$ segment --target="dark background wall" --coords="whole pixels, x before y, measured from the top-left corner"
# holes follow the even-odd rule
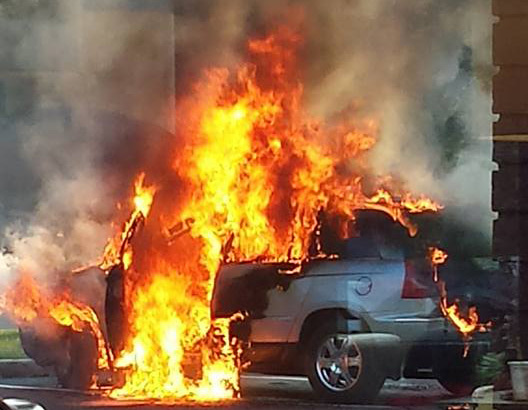
[[[493,247],[495,256],[509,258],[519,257],[519,307],[518,324],[520,331],[522,356],[528,358],[528,2],[524,0],[493,0],[493,13],[498,19],[494,26],[493,41],[493,61],[498,70],[493,81],[493,111],[500,116],[494,125],[494,145],[493,158],[499,169],[493,173],[493,189],[492,202],[493,210],[498,211],[498,219],[494,222]]]

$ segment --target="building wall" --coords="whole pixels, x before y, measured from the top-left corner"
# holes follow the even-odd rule
[[[528,24],[528,2],[521,0],[493,0],[493,13],[498,18],[494,26],[493,41],[493,62],[498,70],[493,81],[493,110],[499,117],[494,126],[494,149],[493,158],[499,167],[493,176],[493,209],[498,212],[498,218],[494,224],[494,253],[498,256],[528,256],[528,242],[525,238],[528,227]]]
[[[507,259],[514,258],[518,260],[518,279],[517,283],[518,301],[517,319],[513,327],[519,335],[521,359],[528,359],[528,241],[526,237],[528,230],[528,75],[528,2],[524,0],[494,0],[493,11],[498,20],[494,27],[493,44],[493,55],[494,63],[498,70],[493,82],[493,110],[500,117],[494,125],[494,150],[493,157],[499,168],[493,175],[493,209],[498,212],[498,218],[495,222],[493,242],[495,255]]]

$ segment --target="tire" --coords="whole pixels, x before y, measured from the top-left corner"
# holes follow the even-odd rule
[[[32,327],[23,327],[19,328],[19,332],[20,342],[25,354],[42,367],[53,367],[56,363],[61,362],[68,361],[68,354],[64,352],[64,347],[65,335],[64,328],[54,323],[47,323],[43,321],[39,321],[38,325],[48,330],[53,337],[47,336],[47,337]]]
[[[373,348],[364,342],[354,341],[354,336],[338,331],[335,325],[327,324],[318,328],[308,341],[305,351],[305,372],[315,393],[324,400],[333,402],[346,403],[369,403],[375,399],[384,383],[386,377],[381,363],[377,363],[377,359]]]
[[[448,391],[457,396],[465,396],[471,394],[474,389],[477,385],[476,374],[476,362],[478,354],[470,350],[465,358],[463,346],[441,346],[435,352],[433,356],[433,373],[441,385]]]
[[[55,368],[58,381],[62,387],[70,389],[81,390],[87,390],[92,386],[97,368],[97,359],[98,355],[95,337],[91,333],[70,331],[69,338],[69,359],[67,367]]]

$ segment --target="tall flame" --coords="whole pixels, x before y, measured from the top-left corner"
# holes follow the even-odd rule
[[[364,194],[362,181],[366,160],[365,153],[375,145],[377,124],[371,118],[338,124],[327,124],[310,116],[301,107],[303,88],[297,77],[296,50],[302,40],[294,31],[284,27],[268,37],[250,41],[248,47],[251,62],[241,65],[234,74],[222,69],[209,70],[204,81],[196,85],[195,92],[181,103],[177,117],[182,119],[179,132],[185,148],[175,153],[173,168],[186,188],[179,191],[180,199],[171,212],[164,212],[156,218],[164,222],[153,231],[155,224],[150,224],[149,244],[141,241],[134,248],[134,257],[128,279],[130,333],[127,346],[115,363],[126,372],[126,381],[123,387],[112,392],[113,397],[187,398],[201,400],[231,397],[238,387],[238,370],[236,344],[228,339],[229,320],[211,321],[209,308],[216,273],[223,261],[259,260],[264,261],[300,261],[307,258],[321,209],[343,221],[353,220],[357,209],[376,209],[389,214],[415,234],[417,230],[406,214],[438,210],[441,206],[424,197],[415,198],[404,192],[397,201],[384,185],[373,195]],[[165,245],[155,239],[156,235],[170,240]]]
[[[299,263],[312,256],[310,250],[319,229],[319,215],[323,211],[342,227],[353,221],[356,210],[371,209],[385,212],[415,235],[417,229],[408,214],[438,210],[442,206],[423,196],[414,197],[369,170],[367,154],[375,143],[379,125],[373,118],[354,117],[326,122],[310,115],[302,107],[303,87],[299,79],[296,54],[303,39],[290,28],[282,27],[269,36],[248,42],[248,61],[232,72],[225,69],[211,69],[178,106],[179,138],[175,145],[184,147],[174,152],[171,168],[177,177],[162,180],[182,182],[177,187],[165,185],[147,186],[145,173],[139,174],[134,185],[130,216],[122,229],[106,246],[100,266],[106,270],[117,264],[125,270],[125,305],[128,329],[124,350],[117,355],[113,365],[125,373],[124,385],[111,392],[112,397],[211,400],[231,397],[238,391],[239,343],[229,337],[229,319],[211,321],[210,306],[216,273],[223,261],[287,261]],[[86,323],[98,339],[96,316],[84,307],[63,298],[57,303],[20,314],[29,319],[45,314],[75,329],[81,329]],[[29,293],[25,303],[43,303],[38,293]],[[160,190],[155,207],[151,209],[158,186]],[[368,191],[364,185],[365,175],[370,175]],[[100,367],[106,366],[107,358],[100,358]],[[325,257],[318,246],[318,257]],[[25,310],[15,304],[12,309]],[[151,211],[154,215],[144,224]],[[348,229],[337,229],[345,234]]]

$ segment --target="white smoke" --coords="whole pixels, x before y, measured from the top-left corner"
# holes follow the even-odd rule
[[[361,112],[379,119],[381,130],[380,139],[371,157],[373,169],[377,172],[395,175],[404,181],[411,190],[431,195],[445,204],[448,211],[461,222],[489,237],[491,232],[491,113],[491,33],[492,27],[491,2],[487,0],[411,1],[364,0],[346,1],[333,1],[331,8],[327,2],[310,1],[308,17],[309,47],[307,101],[313,112],[324,117],[330,117],[355,102]]]
[[[8,0],[0,3],[0,89],[2,125],[0,133],[0,229],[5,231],[2,243],[10,252],[0,256],[0,276],[7,279],[20,266],[43,278],[54,278],[69,270],[97,259],[111,230],[110,224],[117,200],[122,200],[146,151],[152,156],[162,149],[146,134],[141,141],[129,136],[119,120],[103,126],[96,112],[174,131],[173,107],[178,95],[189,92],[189,84],[207,66],[230,66],[242,58],[247,37],[285,21],[290,9],[303,9],[306,37],[303,66],[306,83],[306,104],[314,114],[328,119],[353,103],[359,104],[362,112],[380,118],[381,138],[372,158],[374,169],[394,174],[405,180],[411,189],[433,195],[447,203],[482,209],[481,231],[489,233],[490,215],[490,143],[481,142],[489,137],[491,120],[489,96],[491,12],[489,0],[384,0],[228,1],[197,1],[159,2],[55,0],[31,2]],[[461,120],[468,145],[460,148],[449,169],[442,170],[444,147],[435,127],[445,122],[455,112]],[[459,66],[465,47],[472,50],[473,75],[464,79]]]

